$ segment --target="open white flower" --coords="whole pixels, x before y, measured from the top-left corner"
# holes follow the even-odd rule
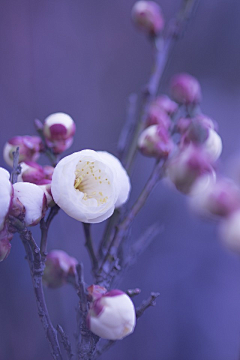
[[[62,159],[57,165],[53,173],[51,189],[54,201],[70,216],[80,221],[87,223],[98,223],[103,221],[111,216],[115,207],[121,206],[128,198],[130,188],[130,184],[128,176],[119,161],[111,154],[104,152],[96,152],[92,150],[82,150],[82,151],[74,153]]]
[[[19,201],[24,206],[25,210],[25,215],[24,220],[27,226],[33,226],[39,223],[45,213],[46,209],[46,205],[47,203],[45,194],[43,190],[38,186],[34,184],[26,182],[18,182],[13,185],[14,189],[13,205]]]
[[[10,181],[10,175],[8,171],[3,168],[0,168],[0,205],[1,203],[0,210],[0,230],[2,230],[4,226],[5,219],[9,211],[9,207],[10,207],[13,190],[12,185]]]

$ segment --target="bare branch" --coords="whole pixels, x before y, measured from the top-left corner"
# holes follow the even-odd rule
[[[161,294],[159,293],[152,292],[150,296],[147,300],[143,301],[141,305],[137,308],[136,309],[136,316],[138,320],[141,316],[142,316],[146,309],[152,306],[155,306],[156,304],[156,298]]]
[[[15,184],[17,181],[18,177],[21,173],[21,165],[19,165],[19,147],[17,147],[15,151],[14,150],[12,154],[13,156],[13,168],[11,174],[11,180],[12,184]]]
[[[140,294],[141,293],[141,289],[137,288],[133,289],[130,289],[126,291],[126,294],[131,298],[132,298]]]
[[[40,223],[41,235],[40,249],[42,257],[45,259],[47,254],[46,252],[47,250],[47,239],[49,228],[53,219],[58,213],[60,209],[58,205],[56,205],[52,207],[46,220],[46,222],[43,218]]]
[[[98,267],[98,262],[93,245],[90,228],[90,224],[86,223],[82,223],[83,225],[85,237],[86,241],[85,240],[85,245],[88,251],[92,265],[92,269],[94,275],[95,274]]]
[[[69,360],[71,360],[74,355],[72,351],[71,345],[69,340],[62,327],[58,324],[57,326],[57,330],[60,335],[61,339],[61,343],[62,343],[67,354]]]

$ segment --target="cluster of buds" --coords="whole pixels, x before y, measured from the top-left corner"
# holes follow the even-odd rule
[[[113,340],[118,340],[122,339],[133,332],[136,324],[136,315],[134,306],[129,296],[120,290],[115,289],[107,292],[105,288],[97,285],[93,285],[88,288],[88,290],[90,301],[90,307],[87,318],[87,324],[90,330],[95,334],[104,339]]]
[[[132,17],[134,24],[148,35],[154,37],[161,33],[164,27],[165,22],[162,13],[160,6],[156,3],[152,1],[137,1],[133,7],[132,12]]]
[[[68,114],[62,113],[55,113],[48,116],[45,120],[43,126],[43,133],[47,146],[52,150],[54,154],[59,154],[68,149],[72,144],[76,128],[75,124],[72,118]]]
[[[79,263],[76,259],[70,256],[65,252],[61,250],[53,250],[48,253],[46,260],[44,272],[43,277],[43,281],[46,286],[53,289],[57,288],[62,286],[68,282],[69,278],[75,278],[76,274],[76,265]]]

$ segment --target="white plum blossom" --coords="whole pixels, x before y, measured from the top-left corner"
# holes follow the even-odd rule
[[[98,223],[103,221],[111,216],[115,208],[121,205],[127,201],[130,189],[130,182],[127,174],[118,160],[112,155],[105,152],[98,152],[91,150],[83,150],[72,154],[62,159],[57,165],[53,173],[51,190],[54,201],[70,216],[79,221],[87,223]]]
[[[0,231],[3,229],[5,220],[8,213],[11,202],[13,191],[12,185],[10,181],[10,175],[8,171],[3,168],[0,168],[0,189],[1,187],[0,194],[0,205],[1,203],[0,210]]]
[[[45,213],[46,207],[46,197],[44,191],[38,186],[34,184],[26,182],[18,182],[13,185],[14,191],[13,204],[20,202],[24,206],[25,210],[25,215],[24,220],[27,226],[33,226],[39,223]]]
[[[92,303],[88,315],[88,325],[91,331],[95,334],[102,338],[112,340],[119,340],[123,338],[132,333],[135,327],[136,323],[136,317],[134,305],[128,295],[123,292],[119,290],[111,290],[110,292],[106,293]]]

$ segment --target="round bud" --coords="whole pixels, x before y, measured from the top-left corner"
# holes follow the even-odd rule
[[[72,118],[68,115],[64,113],[55,113],[50,115],[45,119],[43,127],[43,131],[44,135],[48,140],[53,142],[57,141],[68,140],[66,139],[72,138],[75,132],[76,128],[75,124]]]
[[[36,161],[38,158],[43,147],[42,141],[39,137],[35,136],[17,136],[12,138],[6,143],[4,147],[3,156],[5,161],[9,166],[13,166],[13,154],[12,156],[13,150],[14,152],[18,146],[19,148],[19,162],[32,161]]]
[[[45,285],[50,288],[56,288],[60,287],[66,283],[69,276],[75,276],[76,272],[76,266],[79,262],[74,258],[69,256],[66,252],[59,250],[53,250],[48,253],[46,260],[44,272],[43,276],[43,280]]]
[[[196,104],[200,102],[201,98],[201,88],[199,83],[197,79],[190,75],[186,73],[182,73],[174,76],[171,80],[170,85],[170,89],[173,100],[180,104]]]
[[[164,29],[164,20],[160,6],[156,3],[152,1],[137,1],[133,7],[132,12],[132,18],[135,25],[140,29],[146,33],[151,36],[155,36]]]
[[[136,321],[136,317],[134,305],[128,295],[123,292],[119,290],[112,290],[99,297],[91,303],[87,319],[90,330],[95,334],[102,338],[112,340],[119,340],[123,338],[132,333],[135,327]]]
[[[170,116],[174,114],[177,110],[178,108],[178,104],[172,100],[166,95],[161,95],[157,97],[152,103],[153,106],[156,106],[162,110]]]
[[[171,138],[168,133],[165,129],[158,125],[152,125],[144,130],[140,136],[138,142],[138,147],[142,154],[146,156],[155,157],[159,159],[162,158],[166,158],[174,148],[174,144]]]

